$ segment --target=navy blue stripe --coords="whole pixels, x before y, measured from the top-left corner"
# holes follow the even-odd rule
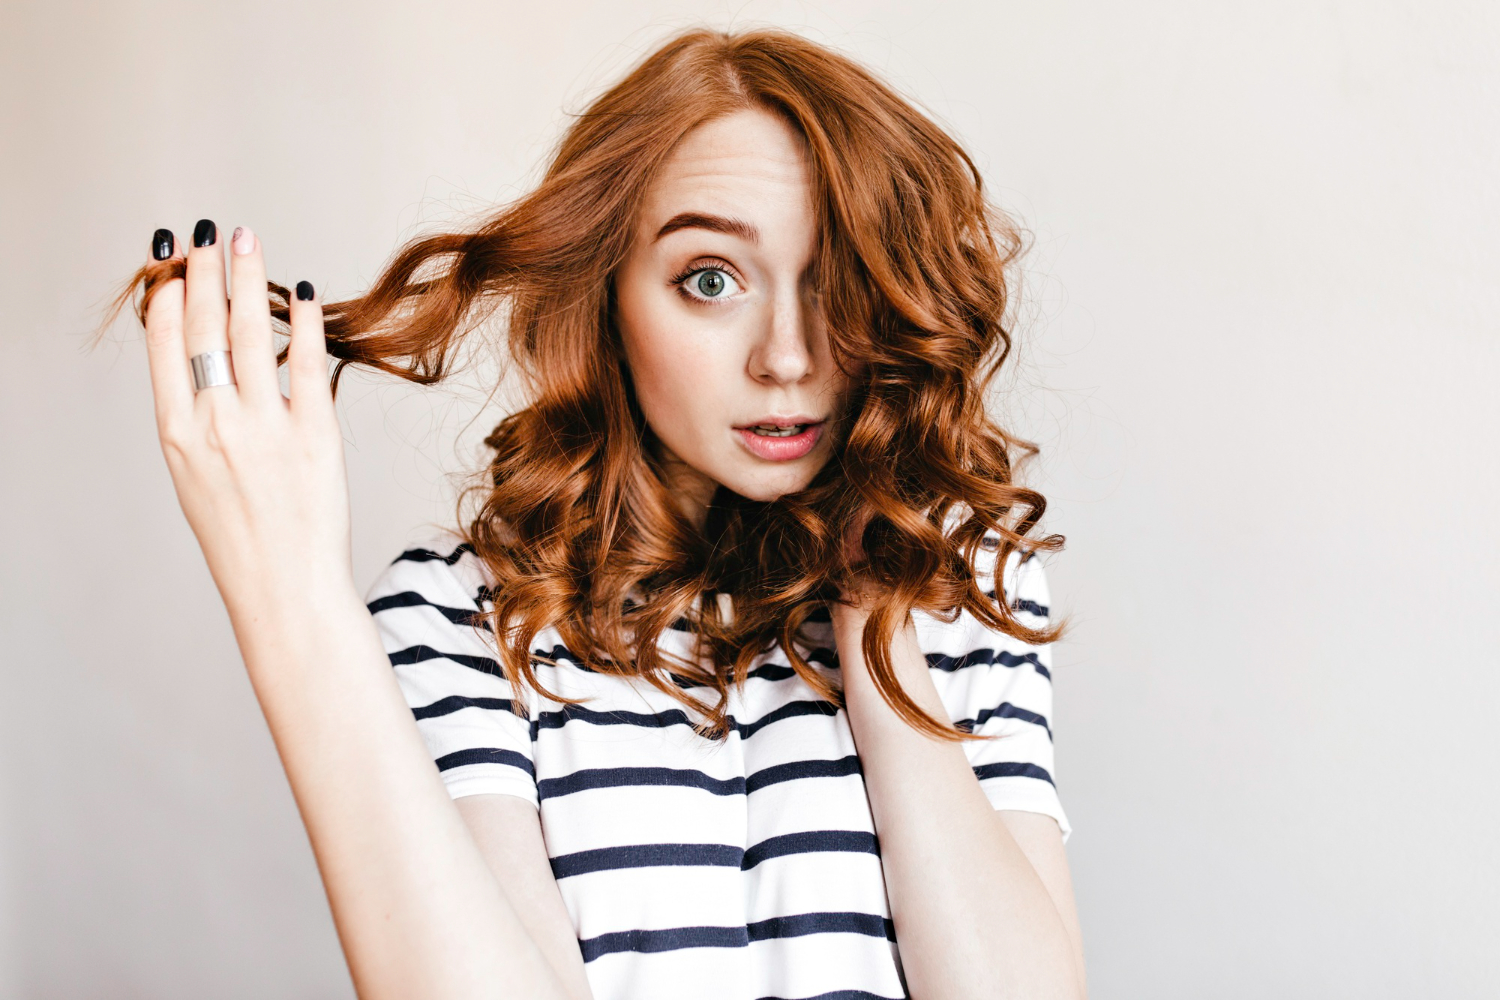
[[[992,718],[1013,718],[1039,726],[1045,730],[1051,741],[1053,737],[1047,718],[1039,713],[1018,707],[1008,702],[1003,702],[999,706],[982,710],[972,719],[964,720],[955,724],[960,728],[967,726],[967,731],[972,732]]]
[[[769,859],[808,853],[855,853],[879,856],[878,840],[872,832],[835,830],[831,831],[807,831],[768,838],[746,850],[732,845],[712,844],[640,844],[591,849],[553,857],[550,861],[554,876],[559,879],[600,871],[655,867],[726,867],[748,870]]]
[[[534,779],[535,773],[531,760],[521,754],[511,750],[495,748],[473,748],[446,754],[436,759],[437,768],[442,771],[465,765],[484,763],[494,763],[508,765],[523,771]]]
[[[555,798],[590,789],[663,786],[696,788],[721,796],[742,795],[772,785],[794,780],[857,775],[862,773],[857,755],[851,755],[842,759],[798,761],[762,769],[744,778],[716,778],[699,770],[656,767],[634,767],[582,769],[560,777],[537,781],[539,799]],[[477,749],[454,752],[438,759],[440,770],[472,763],[489,762],[511,763],[534,775],[532,764],[525,756],[514,751],[495,749]],[[472,699],[473,702],[493,701],[501,704],[481,707],[505,707],[502,699]]]
[[[559,709],[540,712],[532,726],[532,740],[542,729],[560,729],[571,721],[601,726],[623,725],[644,728],[666,728],[679,725],[690,726],[694,723],[685,710],[671,709],[655,713],[642,713],[619,710],[598,711],[581,705],[563,705]],[[775,722],[811,715],[834,716],[840,711],[833,703],[817,700],[795,700],[782,705],[752,722],[744,723],[731,716],[726,721],[745,740]],[[416,646],[388,654],[393,666],[411,664],[431,659],[443,658],[497,676],[505,676],[500,666],[494,659],[474,655],[444,653],[425,646]],[[452,696],[415,710],[420,718],[433,718],[472,706],[510,710],[510,700],[494,698],[474,699]]]
[[[465,553],[474,553],[474,547],[465,541],[452,551],[449,555],[445,556],[426,548],[416,548],[405,551],[391,563],[403,561],[421,562],[434,561],[441,561],[452,567]]]
[[[495,676],[505,676],[498,662],[494,658],[469,654],[456,654],[446,653],[425,645],[418,645],[389,654],[392,665],[404,665],[437,658],[445,658]],[[586,673],[600,673],[585,664],[568,648],[557,643],[549,650],[536,648],[531,654],[541,663],[566,661],[576,669]],[[749,671],[746,677],[774,681],[789,679],[795,673],[790,666],[774,663],[766,663]],[[813,649],[808,657],[809,661],[832,667],[837,665],[837,657],[831,650]],[[672,680],[683,688],[708,687],[671,673]]]
[[[579,940],[579,946],[586,963],[605,955],[620,952],[653,953],[701,947],[735,948],[746,947],[752,941],[820,933],[859,933],[895,941],[894,926],[890,920],[877,915],[858,913],[812,913],[770,919],[739,927],[682,927],[658,930],[634,930],[614,932]]]
[[[745,854],[743,849],[729,845],[713,844],[639,844],[586,850],[554,857],[550,861],[554,877],[559,879],[598,871],[667,866],[687,866],[740,868]]]
[[[788,665],[771,662],[767,662],[747,672],[747,679],[756,679],[770,681],[782,681],[795,676],[795,671]],[[698,688],[708,688],[709,686],[675,673],[669,673],[671,680],[681,688],[687,690]]]
[[[982,648],[957,656],[951,656],[940,653],[927,653],[926,657],[929,667],[951,672],[979,664],[995,664],[1009,668],[1017,667],[1023,664],[1029,664],[1040,675],[1050,680],[1050,673],[1045,666],[1041,664],[1037,653],[1014,654],[1007,651]]]
[[[1021,776],[1042,780],[1055,785],[1051,776],[1046,770],[1034,764],[1014,762],[998,762],[972,767],[977,779],[982,780],[991,778]]]
[[[537,725],[538,729],[559,729],[572,720],[600,726],[625,725],[647,728],[666,728],[678,725],[691,725],[692,721],[684,710],[670,709],[654,713],[640,713],[621,710],[597,711],[581,705],[564,705],[560,709],[540,712]],[[745,738],[767,725],[784,719],[808,715],[835,715],[839,709],[830,703],[816,700],[795,700],[783,705],[750,723],[742,723],[730,715],[727,720],[730,727]]]
[[[1046,618],[1050,611],[1049,607],[1025,598],[1014,598],[1010,607],[1016,611],[1028,612]],[[983,591],[984,596],[993,600],[998,598],[995,590]]]
[[[745,778],[747,793],[775,784],[798,779],[822,777],[839,777],[863,774],[857,753],[834,760],[801,760],[768,767],[752,773]]]
[[[1030,652],[1018,655],[1003,650],[997,652],[993,662],[1001,666],[1009,668],[1018,667],[1023,664],[1030,664],[1036,673],[1049,680],[1051,679],[1050,671],[1041,663],[1037,652]]]
[[[665,728],[679,725],[692,726],[692,720],[684,710],[670,709],[655,713],[641,713],[618,710],[598,711],[579,705],[566,705],[557,710],[540,711],[536,726],[537,730],[561,728],[571,720],[599,726],[624,725],[646,728]],[[818,700],[794,700],[786,703],[754,721],[746,723],[729,716],[727,720],[730,728],[739,733],[742,739],[748,738],[768,725],[791,718],[812,715],[832,716],[838,713],[838,707],[829,702]]]
[[[870,854],[879,856],[878,840],[874,834],[866,832],[833,830],[829,831],[806,831],[767,838],[743,852],[742,868],[748,870],[769,859],[799,854],[829,852]]]
[[[692,948],[712,947],[719,948],[748,948],[748,937],[745,927],[704,927],[683,927],[659,930],[634,930],[606,933],[593,938],[579,939],[579,946],[585,962],[590,962],[604,955],[623,952],[646,953],[657,953]]]
[[[837,705],[824,701],[799,700],[786,703],[751,723],[735,723],[742,738],[747,739],[764,728],[776,722],[791,718],[811,715],[836,716],[840,710]]]
[[[645,767],[584,769],[560,778],[543,779],[537,782],[539,798],[553,798],[595,788],[656,786],[694,787],[722,796],[747,794],[747,780],[742,778],[717,779],[698,770]],[[535,772],[531,761],[524,755],[511,750],[495,748],[472,748],[444,755],[435,761],[440,771],[475,763],[500,763],[515,767],[534,777]],[[979,780],[998,777],[1023,776],[1054,783],[1046,769],[1030,763],[998,762],[973,767],[973,771]],[[777,779],[790,781],[794,777],[814,777],[818,774],[801,774]],[[830,762],[806,762],[815,766]],[[763,787],[768,782],[760,782],[756,787]]]
[[[372,615],[395,608],[426,606],[434,608],[452,623],[465,626],[483,625],[483,615],[477,610],[460,609],[437,604],[428,600],[417,592],[406,591],[379,598],[366,605]]]
[[[772,785],[797,779],[857,775],[862,773],[857,755],[851,755],[842,759],[829,761],[819,760],[798,761],[762,769],[742,778],[718,779],[698,770],[655,767],[631,767],[584,769],[563,777],[543,779],[539,782],[540,797],[551,798],[595,788],[650,786],[694,787],[722,796],[745,794]]]
[[[751,941],[802,936],[823,933],[856,933],[874,937],[883,937],[891,941],[896,941],[893,921],[878,915],[853,912],[824,912],[784,916],[751,923],[746,928]]]
[[[597,673],[601,672],[585,663],[583,659],[561,644],[556,644],[550,650],[536,649],[532,654],[544,662],[565,660],[575,668],[586,673]],[[788,679],[796,674],[789,665],[767,662],[749,671],[746,677],[773,681]],[[822,664],[830,668],[837,665],[837,657],[832,649],[814,648],[806,656],[809,662]],[[681,688],[686,689],[710,687],[678,674],[669,672],[668,677]]]
[[[771,681],[780,681],[789,679],[795,675],[793,668],[788,665],[773,663],[766,663],[747,672],[747,678],[751,677]]]
[[[418,645],[389,653],[388,657],[393,667],[418,663],[433,659],[447,659],[460,665],[499,677],[505,677],[504,671],[496,660],[489,657],[476,655],[444,652],[425,645]]]
[[[599,726],[623,725],[644,728],[665,728],[676,725],[686,725],[690,723],[685,711],[673,709],[657,713],[644,713],[621,710],[598,711],[582,705],[563,705],[560,709],[538,712],[537,731],[563,728],[568,722],[573,721]]]
[[[538,796],[543,799],[559,797],[590,789],[643,786],[669,786],[698,788],[720,796],[740,795],[745,793],[745,778],[717,779],[699,770],[656,767],[585,768],[562,777],[538,780]]]
[[[509,699],[482,697],[473,698],[455,695],[442,698],[428,705],[412,708],[414,717],[418,720],[439,717],[471,707],[483,709],[513,712],[513,702]]]

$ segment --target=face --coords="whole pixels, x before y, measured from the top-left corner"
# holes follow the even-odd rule
[[[830,355],[826,329],[817,309],[810,272],[817,236],[807,165],[799,136],[782,120],[763,110],[744,110],[697,128],[681,142],[646,195],[629,255],[616,275],[617,321],[638,402],[658,442],[674,491],[687,514],[701,523],[706,506],[719,484],[750,499],[767,500],[805,488],[831,455],[833,425],[846,383]]]

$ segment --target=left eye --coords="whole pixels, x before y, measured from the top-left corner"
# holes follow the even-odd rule
[[[705,300],[724,298],[739,290],[739,286],[733,277],[723,270],[716,268],[706,268],[694,272],[688,276],[683,285],[684,289],[694,298]]]

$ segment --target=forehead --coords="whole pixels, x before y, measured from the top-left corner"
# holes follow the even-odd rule
[[[684,210],[732,214],[742,217],[775,215],[777,209],[804,212],[812,200],[802,138],[780,118],[762,109],[746,109],[715,120],[694,129],[677,145],[648,190],[643,207],[643,223],[649,228]]]

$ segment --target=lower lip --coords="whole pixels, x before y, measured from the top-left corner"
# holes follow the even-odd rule
[[[770,461],[789,461],[803,458],[813,450],[822,432],[822,423],[809,425],[803,432],[789,436],[774,436],[760,435],[747,428],[735,428],[747,450],[759,458]]]

